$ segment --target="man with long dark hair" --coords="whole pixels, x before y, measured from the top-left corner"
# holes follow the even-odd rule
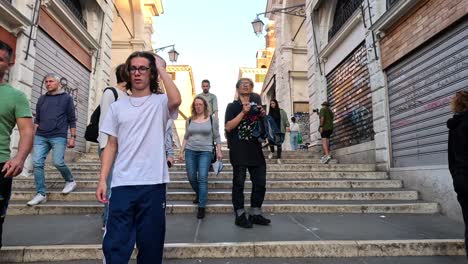
[[[159,56],[146,52],[133,52],[125,62],[127,87],[132,90],[132,95],[127,98],[122,98],[111,105],[100,131],[108,135],[108,141],[101,157],[101,167],[100,178],[96,192],[96,196],[99,202],[104,203],[109,202],[108,218],[103,241],[103,251],[106,263],[128,263],[136,242],[138,250],[137,263],[142,264],[149,264],[162,263],[162,258],[165,234],[166,185],[169,181],[168,169],[163,138],[168,120],[177,117],[178,108],[181,103],[181,96],[170,75],[166,72],[163,61]],[[112,194],[108,202],[106,194],[107,187],[106,180],[115,158],[111,182]],[[158,89],[158,74],[164,85],[167,94],[159,94]]]

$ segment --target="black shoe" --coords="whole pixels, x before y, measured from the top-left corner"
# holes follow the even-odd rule
[[[261,215],[250,215],[249,217],[249,221],[254,224],[261,225],[269,225],[271,222],[271,220],[266,218]]]
[[[203,219],[205,216],[205,208],[198,207],[198,211],[197,216],[198,219]]]
[[[199,196],[198,193],[193,201],[193,204],[198,204],[199,202]]]
[[[236,217],[235,222],[236,225],[245,228],[252,228],[252,222],[250,222],[248,218],[247,218],[245,213],[244,213],[239,216]]]

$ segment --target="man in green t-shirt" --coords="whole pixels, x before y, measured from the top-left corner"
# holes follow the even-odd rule
[[[11,65],[10,61],[12,56],[12,48],[4,42],[0,41],[0,170],[0,249],[2,245],[2,239],[3,225],[11,193],[12,185],[12,178],[20,174],[23,168],[25,159],[32,149],[33,139],[33,129],[32,116],[28,100],[24,93],[14,88],[4,81],[5,74]],[[15,125],[17,125],[20,137],[17,154],[12,158],[10,158],[10,136]]]
[[[216,95],[213,94],[209,92],[210,88],[210,81],[206,79],[202,81],[202,90],[204,91],[196,96],[201,96],[208,102],[210,114],[218,118],[218,108],[217,99]]]
[[[329,146],[329,142],[331,135],[333,131],[333,121],[334,115],[332,111],[331,111],[329,107],[329,103],[326,101],[322,103],[322,107],[319,112],[320,122],[319,132],[320,132],[322,140],[322,144],[324,152],[324,156],[321,158],[321,162],[327,164],[331,159],[330,151]]]

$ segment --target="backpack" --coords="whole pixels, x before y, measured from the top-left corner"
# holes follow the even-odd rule
[[[99,129],[99,121],[101,112],[100,109],[100,105],[98,105],[92,114],[90,118],[90,122],[89,125],[87,125],[84,136],[87,142],[88,141],[98,143]],[[105,93],[105,91],[109,89],[113,92],[115,101],[118,99],[118,95],[116,89],[113,87],[108,87],[104,89],[103,93]]]

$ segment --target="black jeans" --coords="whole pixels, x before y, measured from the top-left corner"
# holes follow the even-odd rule
[[[0,172],[0,248],[2,247],[2,243],[3,225],[5,218],[8,205],[11,196],[12,182],[12,178],[6,178],[4,177],[4,173]],[[0,171],[3,167],[5,163],[0,163]]]
[[[261,208],[264,200],[266,189],[266,165],[256,166],[243,166],[233,165],[233,176],[232,199],[234,210],[236,211],[244,208],[244,187],[246,176],[247,169],[249,171],[250,177],[252,183],[251,202],[251,208]]]
[[[276,145],[277,149],[277,158],[280,159],[281,159],[282,150],[282,146],[281,145],[277,145],[271,144],[269,145],[270,151],[270,152],[274,153],[275,152],[275,148],[274,148]]]
[[[461,207],[462,211],[463,218],[465,226],[465,251],[468,258],[468,200],[468,169],[464,168],[456,168],[451,171],[454,187],[454,189],[457,194],[457,199]]]

